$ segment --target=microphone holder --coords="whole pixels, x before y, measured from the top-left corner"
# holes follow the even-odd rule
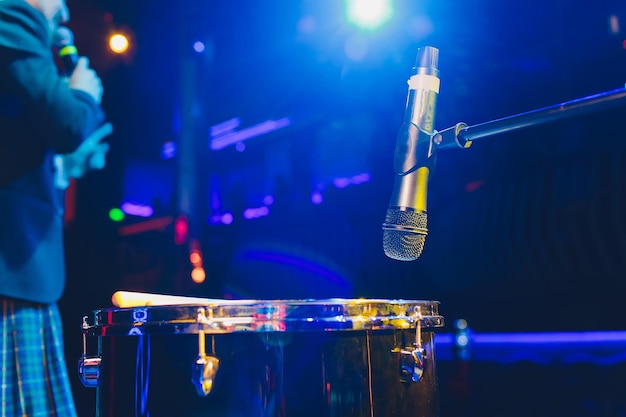
[[[431,140],[436,149],[469,148],[474,140],[480,139],[503,133],[509,132],[536,125],[609,108],[622,104],[626,104],[626,85],[624,87],[569,101],[543,108],[470,126],[462,122],[441,131],[433,133]]]

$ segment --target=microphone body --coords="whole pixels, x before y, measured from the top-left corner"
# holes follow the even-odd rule
[[[57,49],[57,54],[63,66],[63,70],[69,75],[73,72],[77,64],[79,56],[78,51],[74,43],[74,36],[72,31],[68,28],[60,25],[54,35],[54,43]]]
[[[408,82],[409,83],[404,120],[397,137],[394,158],[394,170],[396,174],[392,194],[383,227],[383,248],[386,255],[393,259],[405,261],[415,260],[421,255],[427,233],[427,189],[433,153],[433,146],[431,138],[434,133],[435,111],[440,82],[438,64],[438,49],[429,46],[418,50],[415,66]]]

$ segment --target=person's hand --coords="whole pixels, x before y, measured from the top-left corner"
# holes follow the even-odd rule
[[[55,180],[57,188],[64,189],[69,185],[69,178],[80,178],[90,170],[99,170],[104,168],[106,162],[105,156],[109,149],[109,144],[100,141],[112,133],[114,127],[109,123],[105,123],[97,129],[81,144],[77,150],[69,154],[55,155],[55,163],[57,170],[57,175]]]
[[[92,96],[97,103],[100,104],[103,92],[103,89],[101,81],[94,70],[89,67],[89,60],[85,57],[80,57],[74,70],[69,78],[68,83],[70,88],[82,91]]]

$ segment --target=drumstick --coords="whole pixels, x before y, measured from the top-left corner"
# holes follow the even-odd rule
[[[125,291],[116,291],[112,296],[112,302],[114,306],[122,308],[146,306],[171,305],[196,304],[211,304],[228,302],[229,300],[191,297],[137,292]]]

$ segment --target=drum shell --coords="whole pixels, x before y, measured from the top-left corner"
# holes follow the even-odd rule
[[[167,417],[177,416],[194,417],[308,417],[433,417],[438,415],[438,395],[435,367],[434,335],[432,331],[421,331],[421,341],[426,360],[422,379],[417,382],[403,382],[400,377],[400,354],[397,349],[415,344],[415,328],[404,329],[356,330],[290,332],[237,332],[205,336],[207,352],[219,358],[220,364],[211,393],[205,397],[198,395],[191,380],[193,363],[198,353],[198,334],[144,334],[140,336],[97,336],[102,358],[100,383],[97,389],[97,416],[117,417],[136,416]]]

